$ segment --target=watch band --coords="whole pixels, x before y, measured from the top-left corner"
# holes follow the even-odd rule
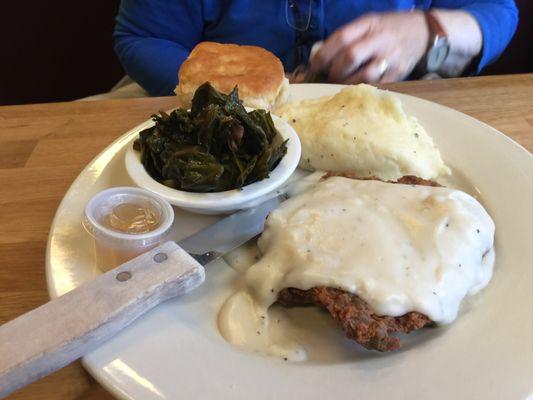
[[[429,38],[426,53],[421,61],[420,66],[423,73],[433,73],[438,72],[448,56],[450,49],[450,45],[447,33],[441,24],[437,16],[429,11],[424,12],[424,13],[429,32]]]
[[[424,14],[431,34],[433,36],[430,43],[430,47],[434,42],[437,38],[447,37],[447,35],[444,29],[440,23],[437,17],[430,12],[431,11],[426,11]]]

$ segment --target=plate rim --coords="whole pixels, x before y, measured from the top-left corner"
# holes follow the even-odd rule
[[[150,125],[151,120],[147,120],[137,125],[120,136],[107,146],[92,159],[82,170],[68,188],[58,206],[51,224],[47,242],[45,259],[46,263],[46,275],[47,289],[50,297],[54,298],[58,296],[54,283],[54,277],[52,273],[50,254],[51,241],[55,230],[59,222],[59,213],[64,207],[73,188],[80,180],[82,175],[86,174],[94,164],[106,153],[120,144],[126,145],[131,140],[131,136],[140,130]],[[508,136],[488,124],[473,117],[463,112],[441,104],[411,95],[390,91],[401,98],[405,96],[414,99],[418,102],[422,102],[433,107],[445,108],[447,112],[459,113],[474,123],[483,125],[485,130],[514,148],[517,153],[522,155],[521,162],[530,162],[533,171],[533,155],[528,150]],[[131,399],[135,398],[123,391],[103,372],[99,369],[95,369],[84,357],[82,364],[91,375],[107,390],[118,398]],[[342,88],[346,85],[328,85]],[[308,84],[305,86],[313,86],[318,84]],[[533,187],[533,182],[530,181],[530,187]]]

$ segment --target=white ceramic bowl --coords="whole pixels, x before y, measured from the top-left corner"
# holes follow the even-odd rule
[[[158,182],[149,175],[140,161],[140,153],[129,144],[125,157],[125,163],[128,174],[137,185],[162,197],[174,205],[194,213],[207,214],[221,214],[252,207],[260,202],[263,197],[280,187],[290,176],[294,171],[299,163],[301,152],[301,145],[298,136],[292,127],[277,116],[271,115],[274,123],[283,139],[289,139],[287,143],[287,153],[270,173],[268,178],[245,186],[241,189],[212,193],[196,193],[177,190],[166,186]]]

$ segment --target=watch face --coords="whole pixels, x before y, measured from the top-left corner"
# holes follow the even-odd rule
[[[435,45],[430,49],[427,55],[427,72],[434,72],[438,71],[444,62],[449,52],[449,41],[445,38],[441,38],[436,41]]]

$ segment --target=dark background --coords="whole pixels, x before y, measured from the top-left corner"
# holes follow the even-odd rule
[[[94,94],[109,91],[124,74],[121,66],[114,53],[112,33],[119,4],[119,0],[91,0],[87,1],[65,0],[31,1],[20,0],[16,1],[3,1],[0,14],[0,48],[2,52],[2,60],[0,64],[0,104],[17,104],[71,100]]]
[[[112,35],[114,20],[119,4],[119,0],[89,1],[56,0],[44,1],[20,1],[3,2],[0,17],[0,48],[2,52],[2,59],[0,63],[0,105],[61,101],[71,100],[108,91],[125,74],[114,53]],[[516,0],[520,10],[520,25],[513,41],[500,60],[486,69],[483,74],[519,73],[533,72],[533,47],[529,42],[533,40],[533,0]]]

